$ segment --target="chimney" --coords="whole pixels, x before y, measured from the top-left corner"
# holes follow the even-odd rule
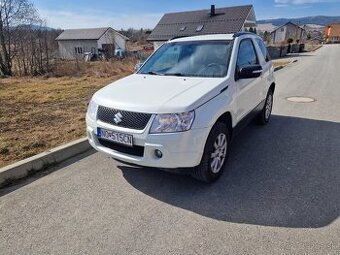
[[[215,5],[211,5],[211,8],[210,17],[212,17],[216,15],[215,10]]]

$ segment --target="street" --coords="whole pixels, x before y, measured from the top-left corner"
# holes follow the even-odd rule
[[[33,177],[17,185],[0,190],[0,254],[262,254],[340,254],[340,50],[340,45],[326,45],[315,52],[304,53],[293,58],[299,60],[276,73],[277,84],[275,94],[273,114],[270,124],[264,127],[251,123],[234,140],[224,176],[212,185],[201,183],[185,175],[174,174],[154,169],[128,167],[100,153],[92,153],[68,162],[40,178]],[[315,98],[316,102],[306,103],[289,102],[286,97],[301,96]]]

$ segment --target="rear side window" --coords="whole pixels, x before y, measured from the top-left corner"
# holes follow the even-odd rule
[[[237,62],[238,67],[241,68],[250,65],[254,65],[258,64],[258,60],[255,49],[253,43],[251,39],[245,39],[241,41],[239,48]]]
[[[270,61],[270,56],[266,47],[265,46],[265,45],[263,41],[259,39],[256,39],[256,41],[261,51],[263,56],[266,61],[266,62]]]

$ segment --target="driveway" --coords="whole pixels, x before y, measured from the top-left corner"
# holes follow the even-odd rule
[[[277,86],[271,123],[263,128],[252,123],[242,131],[234,141],[229,161],[226,166],[228,170],[219,181],[211,185],[202,184],[186,176],[168,173],[153,169],[128,167],[98,152],[67,162],[57,170],[39,178],[32,178],[16,186],[1,190],[0,207],[0,254],[262,254],[340,254],[340,65],[340,45],[327,45],[315,52],[297,57],[299,61],[277,72]],[[310,103],[287,102],[286,98],[293,96],[313,97],[317,101]]]

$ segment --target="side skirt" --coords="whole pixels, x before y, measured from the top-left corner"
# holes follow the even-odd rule
[[[263,109],[265,105],[265,101],[266,101],[265,99],[262,101],[252,110],[234,127],[233,131],[232,140],[238,134],[260,113]]]

